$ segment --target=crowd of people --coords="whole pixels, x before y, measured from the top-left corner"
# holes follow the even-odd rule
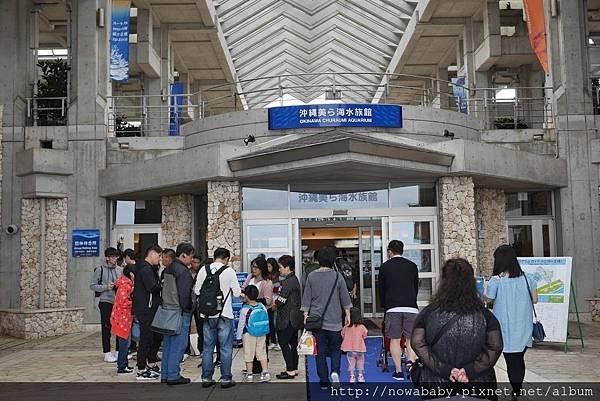
[[[231,367],[235,340],[241,340],[245,364],[244,377],[246,381],[270,381],[268,351],[281,351],[286,369],[275,376],[282,380],[295,379],[299,374],[298,337],[303,328],[310,329],[318,345],[315,362],[321,388],[339,385],[342,353],[348,358],[348,383],[368,382],[364,369],[367,331],[358,308],[353,308],[352,297],[356,290],[348,285],[343,272],[336,263],[336,248],[327,245],[315,253],[315,265],[299,279],[295,274],[295,259],[289,255],[282,255],[278,260],[260,255],[251,262],[250,273],[241,287],[235,271],[229,264],[231,256],[226,248],[215,249],[212,259],[199,260],[191,243],[180,243],[175,250],[153,246],[146,250],[144,258],[136,262],[134,252],[129,249],[122,253],[113,247],[105,250],[106,263],[94,270],[90,286],[97,296],[101,320],[104,361],[117,363],[117,374],[135,373],[128,363],[128,351],[137,349],[137,368],[135,372],[137,380],[160,380],[169,384],[185,384],[191,381],[181,375],[180,364],[190,352],[189,333],[193,319],[198,335],[198,347],[202,356],[202,386],[209,387],[217,384],[213,378],[215,366],[219,365],[221,388],[234,387]],[[420,310],[417,304],[419,285],[419,270],[416,264],[403,256],[404,244],[394,239],[387,245],[388,260],[380,266],[378,285],[381,306],[385,311],[385,335],[390,341],[390,352],[394,363],[393,380],[405,380],[402,369],[403,339],[406,350],[406,367],[409,373],[419,371],[419,385],[432,384],[456,388],[466,385],[485,388],[496,388],[495,364],[503,352],[515,400],[519,397],[525,373],[524,354],[532,344],[532,314],[537,298],[535,280],[524,273],[511,246],[502,245],[494,252],[494,270],[485,294],[486,300],[493,303],[493,312],[489,311],[476,287],[473,268],[466,259],[451,258],[443,264],[437,289],[428,305]],[[161,334],[152,326],[159,307],[181,313],[177,333]],[[234,313],[231,300],[239,296],[244,303],[236,333],[233,326]],[[115,352],[111,352],[111,333],[116,336]],[[162,361],[157,355],[162,343]],[[131,342],[134,337],[140,339],[137,344]],[[212,359],[216,348],[217,360]]]

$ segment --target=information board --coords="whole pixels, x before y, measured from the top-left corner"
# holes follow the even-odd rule
[[[99,257],[100,239],[100,229],[72,229],[72,257]]]
[[[241,341],[241,339],[235,338],[235,334],[237,333],[237,329],[239,321],[240,312],[243,305],[242,300],[238,297],[232,297],[232,306],[234,318],[233,321],[233,329],[234,337],[236,341]],[[237,279],[241,287],[244,283],[248,275],[248,272],[236,272]]]
[[[550,342],[565,342],[567,338],[569,304],[570,298],[572,257],[549,257],[543,258],[529,257],[527,258],[518,258],[521,267],[528,277],[532,277],[537,283],[538,302],[535,306],[538,318],[543,324],[546,335],[545,341]]]
[[[310,105],[275,107],[268,109],[268,120],[269,130],[329,127],[377,127],[402,128],[402,106],[394,105],[368,104],[322,104],[320,105]]]

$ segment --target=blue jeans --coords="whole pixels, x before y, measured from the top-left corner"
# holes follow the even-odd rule
[[[169,381],[177,380],[181,377],[180,372],[180,365],[183,355],[188,343],[191,318],[191,314],[184,313],[182,316],[182,325],[180,333],[172,336],[166,335],[163,338],[163,353],[161,365],[161,379],[165,379]]]
[[[233,343],[233,330],[232,319],[222,317],[216,318],[204,319],[203,332],[204,340],[202,358],[202,380],[211,380],[214,374],[213,351],[218,339],[221,357],[220,362],[221,381],[232,381],[232,375],[231,369],[232,365]]]
[[[117,336],[118,346],[118,351],[117,366],[118,370],[124,370],[128,365],[128,352],[130,341],[130,339],[124,339]]]
[[[331,372],[335,372],[340,373],[341,355],[341,347],[342,339],[340,331],[318,330],[312,332],[316,339],[317,350],[316,363],[317,371],[321,385],[329,385],[329,371],[326,358],[329,354],[331,361]]]

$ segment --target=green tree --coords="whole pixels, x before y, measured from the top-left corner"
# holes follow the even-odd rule
[[[61,110],[62,99],[44,99],[54,97],[67,97],[67,81],[69,68],[65,60],[59,59],[53,60],[41,60],[37,65],[41,71],[41,78],[37,84],[37,92],[34,97],[37,98],[38,118],[38,124],[46,126],[62,125],[66,125],[66,107],[63,114]]]

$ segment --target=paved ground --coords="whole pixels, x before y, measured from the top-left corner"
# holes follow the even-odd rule
[[[100,334],[95,331],[39,340],[26,340],[4,337],[0,337],[0,382],[19,382],[24,383],[43,382],[135,382],[134,375],[116,375],[116,366],[102,361]],[[529,350],[526,355],[527,374],[526,381],[531,383],[600,382],[600,323],[583,323],[585,349],[581,351],[578,340],[570,340],[569,352],[564,353],[561,344],[545,344]],[[183,375],[198,381],[200,376],[200,370],[197,366],[200,361],[200,357],[190,357],[183,365]],[[280,352],[270,352],[270,372],[275,373],[283,370],[283,360]],[[242,381],[242,351],[236,348],[233,369],[235,381]],[[501,357],[496,367],[498,381],[507,381],[504,361]],[[301,371],[301,375],[295,382],[302,383],[305,378],[305,373]],[[224,397],[229,401],[239,398]],[[575,327],[571,327],[570,331],[575,334]],[[600,399],[599,395],[590,399]],[[301,366],[305,363],[302,359]]]

